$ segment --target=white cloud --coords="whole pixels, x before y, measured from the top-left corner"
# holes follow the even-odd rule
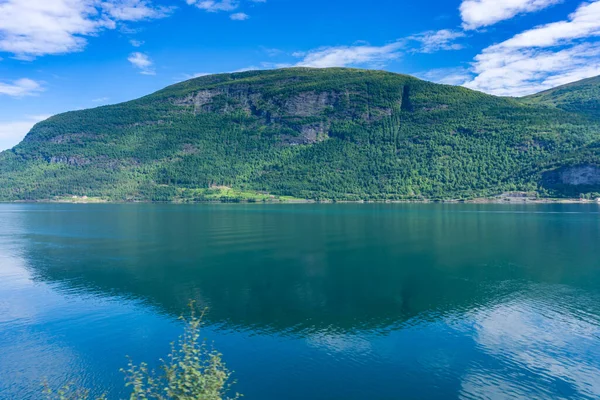
[[[208,12],[222,12],[220,11],[229,12],[234,11],[240,7],[241,1],[239,0],[186,0],[186,4],[195,6],[200,9],[204,10]],[[243,13],[235,13],[237,14],[232,14],[231,19],[234,20],[243,20],[248,19],[247,14]],[[266,3],[266,0],[246,0],[252,3]]]
[[[97,103],[106,103],[109,99],[109,97],[102,97],[100,98],[92,99],[92,102]]]
[[[155,75],[155,72],[153,68],[153,63],[149,57],[145,54],[138,52],[134,52],[128,57],[128,61],[135,67],[139,69],[141,74],[148,75]]]
[[[235,13],[231,15],[230,14],[230,19],[234,20],[235,21],[242,21],[246,20],[250,18],[249,15],[248,15],[244,13]]]
[[[148,19],[154,19],[166,17],[173,11],[173,7],[153,7],[150,2],[145,0],[113,0],[111,1],[106,1],[101,4],[102,8],[106,11],[109,16],[120,21],[138,21]]]
[[[239,7],[239,1],[235,0],[186,0],[187,4],[194,5],[199,8],[210,12],[229,11],[233,11]]]
[[[358,45],[350,46],[326,47],[304,53],[300,52],[294,53],[294,57],[303,57],[303,60],[296,64],[300,66],[319,68],[356,66],[360,65],[379,66],[389,61],[400,58],[399,50],[405,46],[403,42],[399,41],[383,46]]]
[[[518,96],[530,94],[573,81],[598,75],[600,74],[600,42],[590,39],[600,35],[600,0],[592,3],[585,3],[565,21],[548,24],[523,32],[504,42],[486,48],[474,60],[473,71],[477,76],[465,85],[468,87],[497,95]]]
[[[0,5],[0,52],[13,53],[17,58],[29,59],[48,54],[61,54],[79,51],[83,50],[87,43],[85,37],[94,35],[105,29],[114,29],[118,21],[137,21],[147,19],[165,17],[170,9],[153,7],[147,0],[1,0]]]
[[[388,62],[400,58],[403,51],[409,53],[432,53],[445,50],[456,50],[461,49],[462,45],[455,43],[455,40],[466,36],[465,32],[460,32],[449,30],[441,30],[437,31],[428,31],[413,35],[382,46],[376,46],[360,41],[351,46],[337,46],[320,48],[306,52],[296,52],[291,54],[294,57],[303,59],[295,65],[302,66],[320,68],[332,67],[365,66],[372,68],[381,68]]]
[[[6,95],[16,97],[21,97],[29,95],[33,95],[43,90],[42,85],[38,82],[27,78],[23,78],[8,83],[4,82],[0,82],[0,95]]]
[[[0,151],[12,148],[20,142],[36,123],[46,119],[50,117],[50,115],[41,115],[37,116],[28,116],[22,120],[16,121],[0,122]]]
[[[134,67],[140,69],[140,74],[145,75],[156,75],[153,66],[154,64],[150,58],[146,54],[138,52],[134,52],[136,53],[131,53],[127,59]]]
[[[110,28],[115,26],[111,21],[98,18],[97,11],[92,1],[60,0],[49,1],[45,0],[9,0],[0,4],[0,51],[12,53],[23,58],[39,56],[45,54],[57,54],[81,50],[87,42],[80,36],[93,34],[102,28]]]
[[[130,44],[134,47],[140,47],[146,42],[142,41],[141,41],[133,39],[131,41],[130,39]]]
[[[488,93],[507,96],[523,96],[552,88],[558,85],[593,76],[600,75],[600,44],[581,44],[557,51],[551,50],[529,49],[497,49],[493,51],[485,51],[476,57],[474,65],[474,72],[478,75],[471,81],[464,86]]]
[[[443,50],[458,50],[463,48],[462,45],[455,43],[455,40],[467,36],[464,32],[455,31],[444,29],[445,30],[433,31],[428,31],[415,35],[409,37],[409,40],[420,42],[421,48],[413,49],[412,52],[431,53]]]
[[[596,1],[592,3],[585,3],[569,16],[569,20],[543,25],[519,34],[495,47],[511,48],[534,47],[546,47],[559,45],[572,40],[594,36],[600,36],[600,1]]]
[[[464,29],[470,30],[492,25],[504,20],[510,19],[520,14],[535,12],[557,4],[564,0],[463,0],[460,9]]]

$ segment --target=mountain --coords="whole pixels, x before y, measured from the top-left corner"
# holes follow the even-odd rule
[[[460,87],[435,84],[408,76],[379,71],[334,68],[330,69],[296,68],[206,76],[180,83],[135,101],[57,115],[36,125],[19,146],[0,154],[0,200],[35,200],[71,196],[99,197],[114,200],[193,201],[285,198],[351,200],[462,199],[493,196],[510,191],[536,192],[542,196],[595,196],[600,189],[600,122],[561,103],[549,107],[543,100],[499,98]]]
[[[596,119],[600,119],[600,76],[591,78],[565,85],[524,98],[532,104],[541,104],[554,107],[568,111],[584,114]]]

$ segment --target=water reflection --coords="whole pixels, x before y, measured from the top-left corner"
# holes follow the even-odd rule
[[[549,298],[519,299],[477,312],[465,320],[474,323],[474,339],[483,352],[492,357],[498,364],[495,368],[479,365],[468,371],[463,381],[462,395],[466,398],[510,398],[529,399],[539,397],[587,398],[592,399],[600,398],[600,347],[598,341],[600,334],[598,316],[581,315],[575,307],[578,302],[599,302],[600,296],[573,292],[569,289],[558,287],[532,287],[531,292],[544,292]],[[565,307],[554,301],[568,299],[573,302]],[[519,376],[518,381],[510,380],[511,376]]]
[[[578,222],[533,216],[450,213],[394,212],[388,208],[375,209],[375,215],[351,207],[348,212],[306,211],[301,208],[260,210],[255,208],[246,209],[210,210],[191,208],[126,208],[116,214],[102,210],[91,213],[79,212],[29,215],[27,257],[37,278],[46,281],[61,281],[78,288],[141,298],[178,314],[192,297],[211,307],[214,321],[252,329],[297,330],[328,327],[343,329],[380,329],[419,316],[435,318],[449,311],[476,306],[518,290],[522,280],[589,285],[586,276],[600,263],[594,250],[598,236],[598,219]],[[53,230],[46,236],[40,226]],[[580,235],[573,235],[573,230],[583,230]]]
[[[346,398],[421,398],[598,397],[600,288],[600,260],[596,248],[600,234],[598,207],[540,206],[533,210],[506,206],[215,206],[0,206],[0,216],[0,328],[0,352],[11,356],[0,361],[0,377],[7,377],[20,368],[32,377],[44,371],[90,371],[86,380],[114,389],[122,381],[116,372],[127,354],[150,360],[164,355],[167,340],[178,332],[174,319],[192,298],[210,307],[208,336],[217,341],[236,371],[247,398]],[[15,380],[0,384],[0,396],[32,385]],[[39,353],[50,362],[33,363]],[[289,394],[289,386],[302,389]],[[12,367],[20,358],[22,366]]]

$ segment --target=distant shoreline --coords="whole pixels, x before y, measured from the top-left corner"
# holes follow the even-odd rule
[[[557,198],[540,198],[536,199],[528,198],[483,198],[468,200],[376,200],[362,201],[340,200],[336,201],[330,200],[320,200],[300,199],[280,201],[281,200],[255,201],[242,200],[238,201],[221,201],[217,200],[209,201],[192,201],[188,202],[178,201],[118,201],[93,198],[95,199],[54,199],[32,200],[6,201],[0,201],[0,204],[160,204],[189,205],[194,204],[198,205],[203,204],[312,204],[494,204],[517,205],[558,204],[596,204],[600,206],[600,200]]]

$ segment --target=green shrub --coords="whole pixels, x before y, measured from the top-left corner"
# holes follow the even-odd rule
[[[242,397],[237,393],[231,398],[228,394],[231,388],[231,374],[222,359],[222,354],[212,348],[201,336],[202,321],[205,312],[198,313],[193,303],[190,303],[190,317],[180,317],[185,323],[185,330],[182,336],[175,342],[171,344],[171,351],[166,360],[161,360],[162,364],[160,372],[150,371],[146,363],[136,364],[130,359],[127,369],[121,370],[125,375],[125,385],[131,389],[130,400],[233,400]],[[46,385],[44,392],[48,400],[90,400],[89,390],[66,386],[55,392]],[[96,400],[106,400],[106,396],[101,396]]]

